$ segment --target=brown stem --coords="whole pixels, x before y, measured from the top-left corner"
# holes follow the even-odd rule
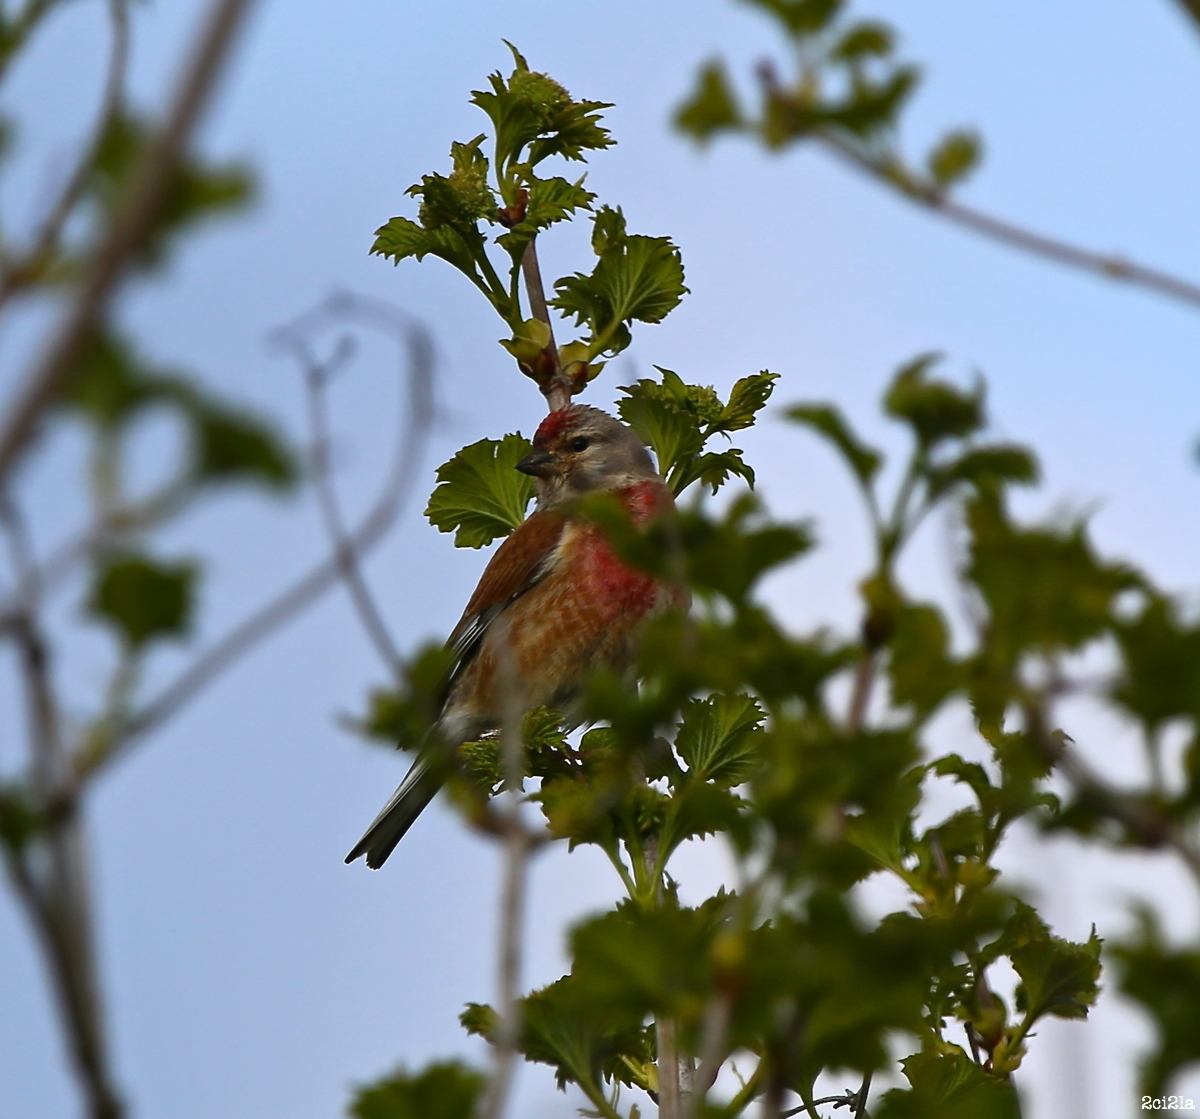
[[[330,460],[331,442],[325,390],[334,365],[341,360],[337,354],[327,366],[320,365],[305,346],[298,348],[297,355],[304,366],[308,391],[314,484],[327,534],[344,583],[367,634],[397,684],[404,682],[405,663],[362,572],[357,553],[347,531],[331,473]]]
[[[1200,29],[1200,0],[1179,0],[1180,4],[1184,10],[1196,24]]]
[[[817,134],[830,150],[859,170],[895,189],[911,201],[960,225],[992,239],[1040,257],[1103,277],[1132,284],[1200,308],[1200,285],[1157,269],[1135,263],[1119,256],[1102,254],[1076,246],[1064,241],[1033,232],[955,201],[942,192],[900,186],[871,158],[835,134],[823,132]],[[1200,0],[1184,0],[1188,7],[1200,8]]]
[[[546,324],[550,331],[550,340],[544,353],[552,371],[551,377],[541,386],[551,412],[570,405],[572,395],[570,383],[563,377],[537,256],[535,235],[528,244],[522,258],[522,272],[525,282],[532,317]]]
[[[499,680],[505,699],[502,724],[503,771],[507,788],[501,818],[505,847],[505,870],[501,901],[498,964],[498,1001],[501,1017],[493,1049],[493,1071],[477,1112],[479,1119],[501,1119],[509,1096],[519,1045],[522,1023],[519,989],[524,930],[525,899],[530,851],[529,834],[522,820],[522,788],[525,752],[522,731],[523,697],[503,615],[496,620]]]
[[[875,650],[866,650],[857,663],[851,697],[846,720],[846,731],[851,734],[859,733],[864,725],[877,667],[879,653]]]
[[[1200,884],[1200,850],[1186,839],[1172,823],[1152,814],[1135,801],[1113,788],[1102,778],[1059,737],[1035,732],[1032,737],[1043,757],[1065,775],[1077,793],[1092,802],[1107,816],[1125,826],[1138,841],[1148,848],[1166,847],[1175,851],[1196,881]]]
[[[112,41],[109,66],[100,112],[90,141],[28,251],[6,268],[0,281],[0,307],[4,306],[13,295],[27,285],[55,249],[66,223],[86,188],[102,143],[122,105],[129,52],[129,24],[126,0],[109,0],[108,5],[112,30]]]
[[[47,814],[43,841],[48,855],[39,879],[17,864],[23,855],[11,856],[12,877],[43,951],[76,1075],[86,1098],[91,1119],[119,1119],[124,1112],[109,1072],[105,1025],[98,984],[84,838],[74,795],[64,794],[65,758],[60,736],[57,705],[50,686],[49,653],[35,620],[25,615],[13,629],[21,661],[28,708],[34,785],[40,804],[56,806]]]
[[[29,441],[33,438],[41,418],[55,400],[110,301],[131,260],[154,225],[175,172],[253,0],[214,0],[207,22],[194,47],[162,129],[146,149],[110,229],[86,269],[75,298],[51,336],[45,350],[0,417],[0,484],[6,479]]]

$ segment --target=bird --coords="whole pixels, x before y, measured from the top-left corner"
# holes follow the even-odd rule
[[[637,526],[674,510],[673,493],[660,476],[642,439],[629,426],[600,409],[573,403],[550,412],[537,429],[530,451],[515,467],[535,480],[535,510],[506,538],[492,556],[447,643],[453,661],[443,685],[444,702],[424,746],[398,788],[345,859],[348,864],[365,855],[368,868],[379,869],[445,781],[446,760],[457,747],[501,726],[507,711],[544,706],[570,712],[590,671],[599,667],[626,672],[634,659],[639,631],[647,618],[671,609],[687,610],[689,594],[681,584],[659,580],[619,559],[598,523],[574,514],[571,506],[584,494],[614,494]]]

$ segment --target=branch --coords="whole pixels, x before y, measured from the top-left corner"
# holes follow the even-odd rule
[[[337,367],[352,351],[351,339],[343,338],[333,356],[325,365],[318,363],[307,346],[299,342],[292,348],[304,368],[308,394],[314,482],[326,531],[343,580],[365,630],[394,679],[399,683],[403,681],[405,664],[362,573],[356,552],[346,532],[344,519],[331,475],[330,458],[330,438],[325,389]]]
[[[510,643],[507,622],[503,613],[493,623],[497,633],[497,667],[501,692],[504,697],[502,728],[502,753],[506,792],[502,818],[505,842],[505,870],[501,899],[498,959],[498,1001],[501,1017],[493,1048],[493,1068],[489,1083],[476,1113],[479,1119],[501,1119],[509,1096],[522,1025],[519,989],[524,928],[525,897],[530,851],[529,836],[522,819],[522,794],[525,749],[522,732],[522,715],[525,704]]]
[[[433,418],[433,348],[425,328],[384,303],[340,293],[289,329],[308,328],[331,317],[351,318],[399,333],[406,350],[408,394],[407,414],[392,467],[374,504],[355,530],[348,534],[348,546],[358,561],[382,539],[404,509]],[[343,568],[336,554],[318,563],[310,571],[227,633],[125,724],[104,750],[75,758],[75,777],[81,783],[125,754],[152,731],[165,722],[235,662],[298,615],[338,582]]]
[[[1120,256],[1097,253],[1055,238],[1044,236],[952,200],[943,192],[897,183],[879,163],[836,134],[820,130],[816,135],[828,149],[861,172],[901,193],[905,198],[962,226],[997,241],[1040,257],[1109,279],[1125,282],[1200,308],[1200,285],[1159,270],[1132,262]],[[1200,11],[1200,0],[1180,0],[1190,7]]]
[[[120,110],[123,99],[129,52],[129,24],[126,0],[108,0],[112,39],[109,67],[100,111],[92,137],[78,163],[44,222],[30,249],[16,263],[7,266],[0,281],[0,309],[18,291],[26,286],[44,264],[57,245],[64,227],[85,189],[106,134]]]
[[[58,703],[52,688],[49,649],[34,615],[25,613],[10,628],[21,667],[28,714],[32,782],[43,817],[45,854],[36,877],[20,851],[11,851],[8,860],[11,877],[44,952],[75,1072],[88,1103],[90,1119],[121,1119],[124,1109],[112,1084],[103,1011],[99,992],[84,841],[76,798],[72,794],[65,751],[62,742]],[[14,506],[5,500],[0,513],[18,578],[24,583],[35,577],[32,554],[23,521]]]
[[[555,341],[536,250],[536,234],[528,244],[522,258],[522,273],[525,281],[532,317],[546,324],[550,331],[550,339],[545,351],[554,373],[542,387],[550,412],[570,405],[572,395],[571,386],[562,374],[557,347]]]
[[[1031,737],[1044,758],[1066,776],[1078,794],[1095,804],[1104,815],[1124,825],[1140,844],[1148,848],[1168,847],[1178,854],[1195,880],[1200,884],[1200,849],[1188,841],[1172,823],[1148,811],[1138,802],[1115,789],[1102,778],[1074,751],[1069,748],[1066,736],[1035,733]]]
[[[214,0],[206,25],[196,43],[161,131],[146,149],[111,228],[86,269],[77,294],[50,339],[43,354],[0,417],[0,485],[6,479],[71,372],[92,331],[106,311],[130,261],[156,221],[175,170],[215,87],[220,71],[253,0]]]
[[[1179,0],[1180,5],[1196,24],[1200,29],[1200,0]]]

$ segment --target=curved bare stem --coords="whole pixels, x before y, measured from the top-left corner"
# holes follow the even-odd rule
[[[433,418],[433,348],[427,330],[384,303],[340,293],[294,325],[294,329],[334,317],[351,318],[399,333],[404,346],[408,397],[393,464],[372,507],[347,537],[348,546],[358,561],[382,539],[404,509]],[[75,777],[81,783],[125,754],[252,649],[292,620],[337,583],[343,571],[337,554],[322,561],[222,637],[126,723],[102,750],[75,758]]]
[[[1026,252],[1079,270],[1146,289],[1200,309],[1200,284],[1173,275],[1162,270],[1139,264],[1119,255],[1103,254],[1077,246],[1063,240],[1034,232],[953,200],[943,192],[905,187],[897,183],[879,163],[836,134],[822,130],[815,134],[828,149],[853,167],[895,190],[914,203],[977,233]],[[1199,7],[1200,0],[1184,0]]]
[[[307,390],[314,483],[325,528],[344,583],[365,630],[380,657],[398,684],[403,680],[405,663],[365,579],[356,553],[346,532],[345,522],[332,477],[330,460],[331,446],[326,389],[338,366],[348,359],[353,349],[350,338],[344,337],[330,360],[323,364],[316,359],[307,345],[298,340],[290,345],[304,370]]]

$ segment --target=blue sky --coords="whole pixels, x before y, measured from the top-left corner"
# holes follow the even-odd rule
[[[412,206],[402,191],[483,126],[467,94],[507,60],[506,37],[578,95],[616,102],[607,117],[620,145],[594,159],[588,186],[625,209],[632,231],[671,235],[682,248],[691,294],[663,326],[645,329],[589,393],[592,403],[610,403],[617,385],[658,363],[719,389],[762,367],[782,373],[777,400],[834,399],[872,436],[896,447],[874,404],[891,369],[920,350],[943,350],[952,376],[986,375],[996,431],[1039,449],[1047,480],[1021,507],[1032,517],[1090,508],[1101,545],[1194,597],[1200,536],[1200,476],[1189,455],[1200,429],[1200,315],[1179,305],[1028,259],[940,223],[807,150],[767,157],[740,140],[697,154],[667,124],[700,61],[721,52],[743,76],[780,47],[765,20],[730,0],[399,4],[385,0],[266,2],[259,9],[203,138],[210,154],[248,159],[260,171],[263,197],[251,214],[201,234],[162,280],[129,296],[120,311],[154,357],[201,372],[208,382],[302,430],[302,390],[296,371],[264,342],[269,331],[341,287],[388,299],[424,319],[438,340],[441,411],[422,479],[461,444],[536,424],[543,403],[495,344],[501,325],[468,285],[438,261],[393,267],[366,254],[375,227]],[[91,811],[103,957],[120,1076],[144,1119],[225,1116],[302,1119],[339,1114],[349,1084],[436,1055],[473,1051],[455,1022],[463,1002],[491,997],[496,855],[439,808],[424,818],[381,874],[340,860],[400,775],[398,758],[359,743],[336,724],[384,675],[339,593],[252,657],[102,783]],[[876,0],[857,9],[898,23],[904,52],[927,68],[907,137],[919,153],[947,126],[976,125],[988,156],[963,198],[1033,227],[1200,278],[1200,228],[1193,218],[1199,169],[1200,38],[1169,2]],[[775,513],[815,518],[823,549],[770,587],[774,603],[796,625],[850,625],[867,542],[851,488],[824,450],[774,418],[743,441]],[[69,5],[15,75],[7,103],[25,121],[0,198],[12,224],[31,213],[89,118],[100,70],[101,4]],[[209,506],[169,536],[167,550],[207,556],[202,644],[323,549],[313,504],[243,497]],[[0,1117],[72,1115],[75,1105],[35,955],[8,898],[0,901]],[[1006,857],[1067,935],[1119,928],[1124,897],[1139,890],[1160,900],[1181,932],[1197,915],[1171,870],[1146,859],[1070,861],[1069,849],[1018,840]],[[1084,1115],[1079,1078],[1092,1082],[1089,1117],[1125,1116],[1132,1054],[1147,1034],[1136,1016],[1107,1001],[1090,1027],[1047,1028],[1025,1074],[1034,1118]],[[456,549],[413,511],[368,567],[397,639],[407,647],[451,629],[485,556]],[[350,508],[363,508],[389,451],[395,362],[380,343],[335,388],[339,480]],[[586,854],[552,853],[535,868],[528,983],[557,976],[566,922],[615,895],[607,870]],[[190,1],[137,8],[134,87],[139,103],[158,107],[200,5]],[[80,448],[62,434],[29,476],[45,543],[68,530]],[[66,691],[82,711],[103,676],[105,645],[74,641],[60,668]],[[903,572],[915,591],[946,586],[945,532],[931,525]],[[35,314],[0,335],[0,379],[7,390],[42,320]],[[522,1116],[569,1114],[546,1074],[522,1079]],[[585,265],[584,236],[566,233],[544,246],[543,269],[556,274]],[[1102,768],[1127,766],[1120,730],[1081,714]],[[721,876],[720,855],[700,849],[685,858],[685,889],[699,892]],[[0,765],[17,757],[16,727],[0,712]],[[78,620],[78,587],[57,614],[64,632]],[[149,432],[140,460],[150,473],[163,433]]]

